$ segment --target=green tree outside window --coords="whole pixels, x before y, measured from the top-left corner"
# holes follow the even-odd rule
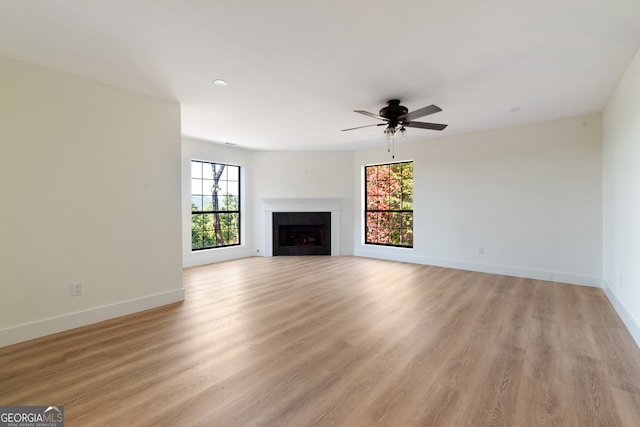
[[[192,228],[192,250],[199,250],[238,245],[240,244],[240,166],[200,161],[193,160],[191,164],[191,192],[192,202],[191,206]]]

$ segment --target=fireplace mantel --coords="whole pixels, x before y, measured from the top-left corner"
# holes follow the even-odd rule
[[[264,211],[264,224],[265,236],[263,244],[264,252],[264,256],[273,256],[272,242],[273,238],[273,227],[272,212],[331,212],[331,256],[339,256],[340,230],[340,210],[341,198],[263,198],[262,200]]]

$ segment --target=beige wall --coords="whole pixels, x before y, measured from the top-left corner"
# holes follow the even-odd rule
[[[596,286],[600,286],[602,233],[601,141],[602,137],[601,114],[594,114],[509,128],[420,141],[418,129],[410,133],[410,142],[396,145],[395,161],[414,160],[414,248],[410,250],[362,245],[360,235],[355,243],[355,255],[371,256],[466,269]],[[390,156],[383,147],[356,152],[354,167],[359,170],[366,164],[392,161]],[[359,173],[356,179],[356,194],[362,194],[361,179]],[[356,214],[356,230],[362,227],[361,214]]]
[[[238,148],[185,137],[182,141],[182,257],[184,267],[204,264],[251,256],[255,254],[252,234],[246,224],[251,224],[255,209],[254,199],[247,192],[252,193],[251,187],[246,184],[254,172],[252,160],[254,152]],[[191,160],[197,160],[237,165],[241,167],[241,245],[237,246],[196,251],[191,251],[191,189],[190,184]]]
[[[603,164],[604,200],[603,208],[604,218],[603,281],[604,288],[638,344],[640,345],[640,52],[638,52],[617,87],[604,112],[604,160]]]
[[[353,186],[353,152],[345,151],[313,152],[309,151],[289,152],[248,150],[184,137],[182,144],[183,182],[183,266],[191,266],[249,256],[262,256],[266,249],[266,236],[263,198],[287,198],[302,199],[306,198],[339,199],[340,211],[338,252],[342,255],[353,255],[353,215],[354,209]],[[242,245],[238,247],[221,248],[192,252],[190,240],[191,233],[189,172],[191,160],[202,160],[240,165],[243,171],[242,200]]]
[[[117,88],[0,57],[0,239],[0,345],[5,344],[182,299],[180,220],[180,114],[178,104],[128,92]],[[84,282],[85,294],[79,297],[71,297],[70,285],[78,281]]]
[[[305,152],[273,152],[259,151],[254,153],[253,163],[254,167],[251,183],[251,193],[256,206],[252,232],[257,250],[265,252],[265,225],[262,198],[302,198],[339,199],[340,240],[338,244],[339,255],[352,255],[354,230],[353,226],[354,204],[357,200],[354,196],[353,183],[353,151]]]

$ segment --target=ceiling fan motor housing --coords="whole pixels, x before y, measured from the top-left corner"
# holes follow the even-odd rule
[[[408,109],[400,104],[400,100],[389,100],[386,107],[384,107],[379,111],[379,115],[390,121],[390,125],[394,127],[398,124],[398,118],[408,113]]]

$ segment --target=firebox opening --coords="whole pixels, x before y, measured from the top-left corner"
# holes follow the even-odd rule
[[[273,212],[273,255],[331,255],[330,233],[331,221],[331,212]]]
[[[325,229],[325,225],[312,225],[306,226],[288,225],[282,226],[279,227],[279,234],[280,232],[279,241],[281,246],[324,246]]]

